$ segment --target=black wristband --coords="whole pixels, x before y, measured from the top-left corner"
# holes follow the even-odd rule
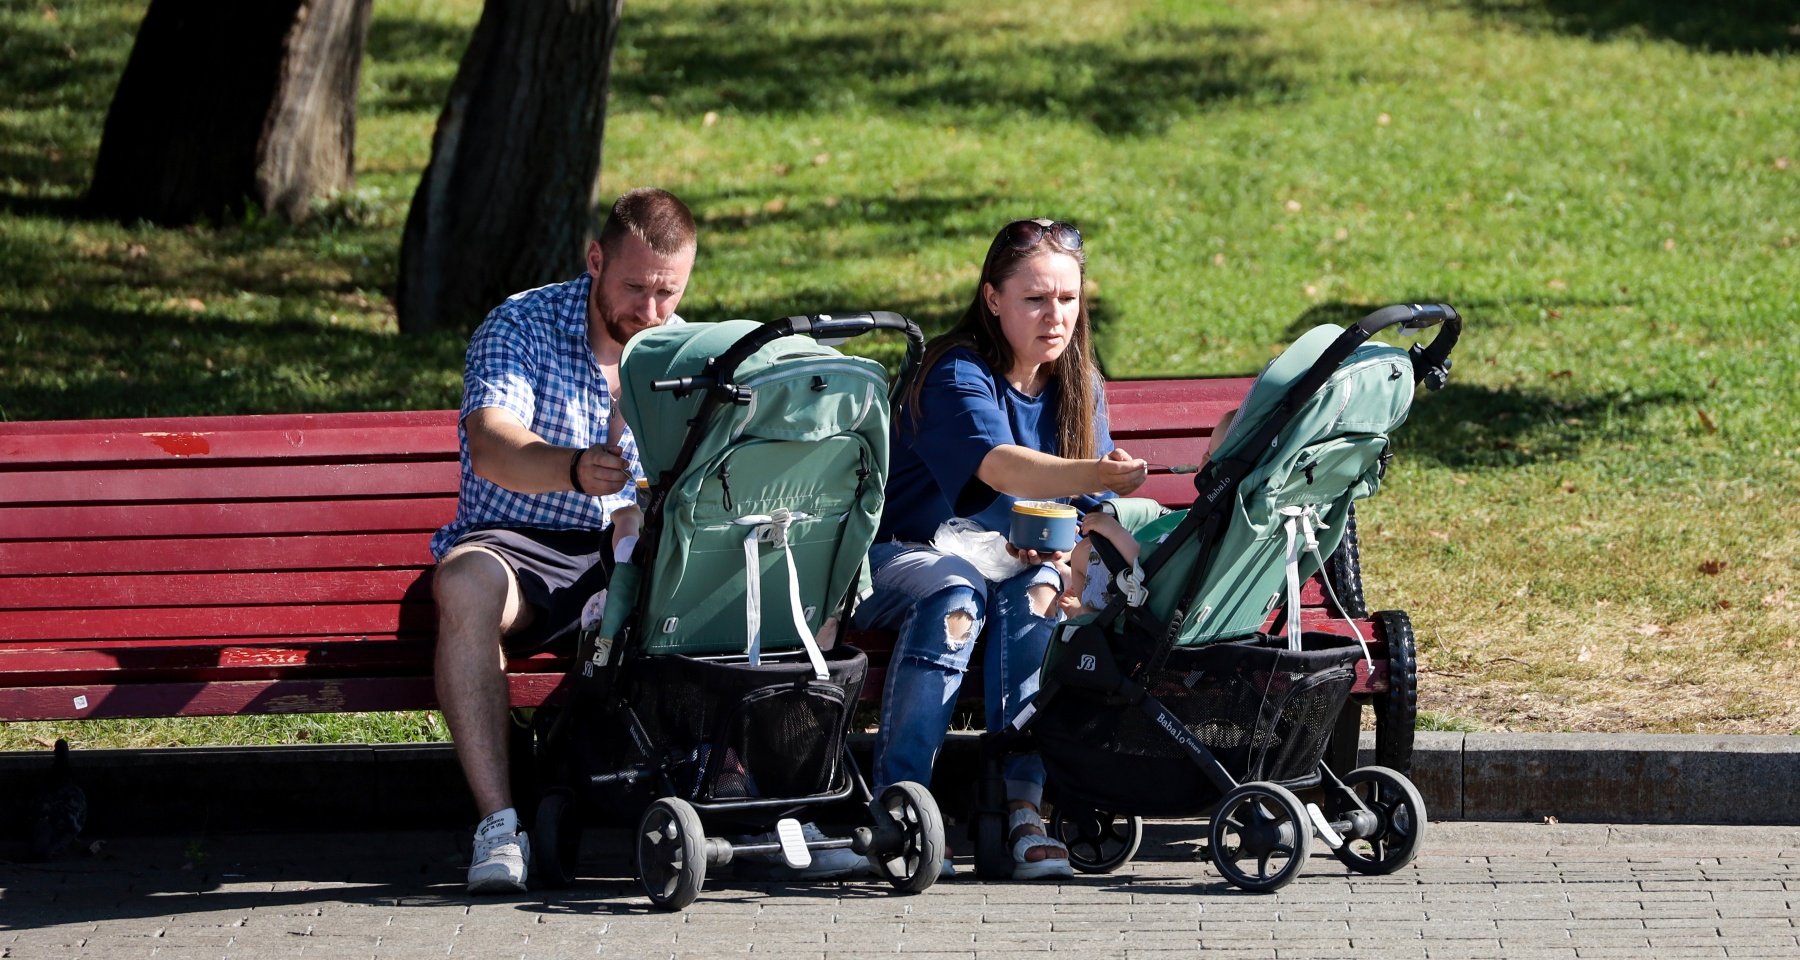
[[[570,463],[569,474],[570,483],[574,491],[587,496],[579,475],[579,463],[582,456],[586,451],[582,449],[577,449]]]

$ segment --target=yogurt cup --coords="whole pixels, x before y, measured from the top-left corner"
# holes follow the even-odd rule
[[[1020,500],[1013,504],[1008,542],[1018,550],[1034,550],[1041,553],[1070,551],[1077,541],[1078,513],[1073,506],[1053,501]]]

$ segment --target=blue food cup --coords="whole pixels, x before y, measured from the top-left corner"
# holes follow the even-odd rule
[[[1076,543],[1079,520],[1077,511],[1073,506],[1052,501],[1019,500],[1013,504],[1008,542],[1018,550],[1034,550],[1041,553],[1070,551]]]

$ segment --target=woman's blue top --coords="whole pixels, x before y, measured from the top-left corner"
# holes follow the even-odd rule
[[[994,447],[1009,444],[1060,456],[1057,426],[1059,387],[1053,382],[1035,398],[1017,391],[967,347],[948,350],[924,376],[918,418],[905,406],[894,413],[886,501],[876,541],[928,542],[942,523],[954,516],[969,517],[991,531],[1007,532],[1014,498],[992,489],[975,475],[980,464]],[[1097,407],[1096,457],[1112,450],[1103,392]],[[1090,509],[1102,496],[1061,498],[1083,510]]]

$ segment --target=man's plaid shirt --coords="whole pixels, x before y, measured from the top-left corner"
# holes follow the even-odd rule
[[[456,519],[435,533],[430,547],[440,561],[461,535],[477,528],[600,529],[615,509],[635,502],[636,485],[630,482],[618,494],[590,497],[572,491],[529,495],[512,492],[474,474],[470,466],[467,431],[460,422],[479,408],[496,407],[510,412],[539,437],[554,445],[573,448],[604,442],[614,403],[587,339],[587,306],[591,280],[585,273],[576,279],[516,294],[492,311],[473,335],[467,353],[464,394],[459,421],[461,476]],[[622,435],[612,441],[620,447],[634,477],[642,476],[634,437],[621,425]]]

